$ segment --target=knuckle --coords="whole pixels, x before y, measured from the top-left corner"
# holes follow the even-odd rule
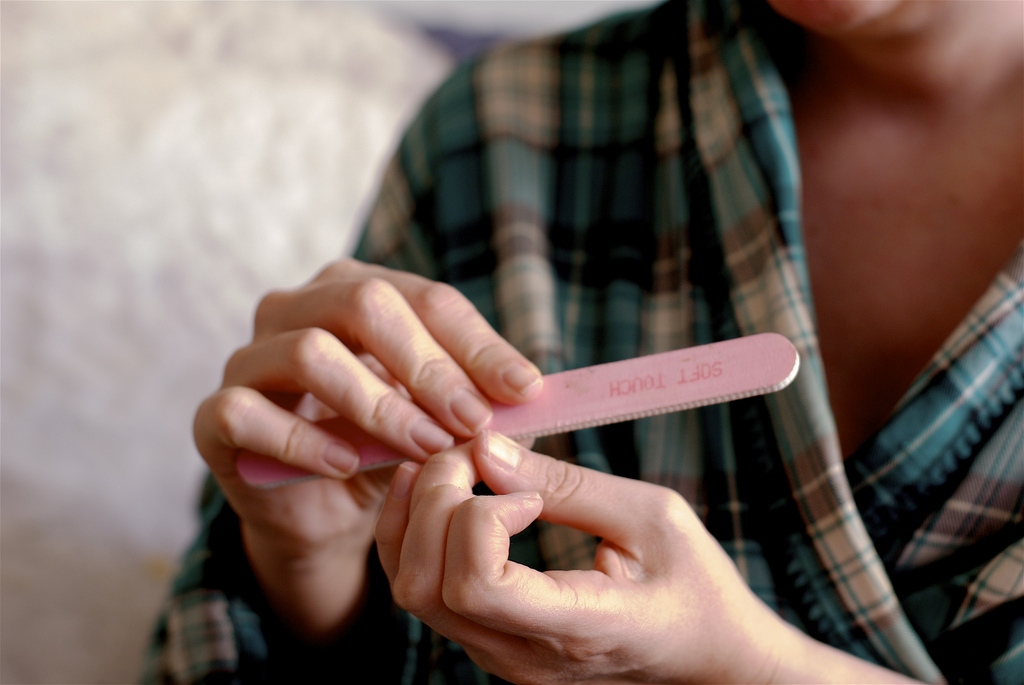
[[[380,430],[393,423],[407,411],[406,402],[397,392],[390,388],[380,394],[366,406],[366,412],[362,418],[363,428],[371,431]]]
[[[546,484],[544,498],[546,503],[556,506],[573,497],[584,487],[584,480],[583,473],[580,468],[562,461],[553,460],[549,463],[545,479]]]
[[[376,317],[382,312],[393,306],[395,299],[401,297],[397,290],[390,282],[378,277],[370,277],[353,284],[350,299],[353,309],[353,314],[363,320],[371,320]]]
[[[247,346],[234,351],[228,359],[225,365],[223,373],[223,380],[225,385],[230,385],[230,379],[234,378],[245,365],[247,361],[249,350]]]
[[[677,533],[689,530],[695,520],[692,510],[681,495],[673,490],[661,486],[653,488],[648,499],[648,504],[652,507],[655,514],[653,518],[654,525],[662,527],[667,532]]]
[[[559,650],[564,659],[576,669],[580,666],[586,665],[590,663],[596,658],[603,656],[606,652],[603,647],[584,640],[574,639],[564,639],[559,646]]]
[[[440,356],[431,356],[419,362],[412,371],[407,385],[414,389],[426,389],[434,387],[442,383],[444,379],[452,375],[453,370],[451,362]]]
[[[351,258],[343,258],[334,261],[326,265],[321,271],[316,280],[326,280],[341,279],[347,277],[352,270],[360,263],[356,260]]]
[[[507,348],[500,340],[495,339],[496,334],[489,330],[475,333],[467,336],[467,344],[468,352],[466,358],[466,365],[473,368],[495,368],[499,366],[492,361],[506,354]]]
[[[431,456],[424,468],[426,472],[433,474],[430,478],[441,477],[446,481],[433,489],[442,497],[447,499],[441,500],[453,506],[463,503],[472,497],[471,489],[476,484],[476,474],[472,465],[472,457],[468,456],[465,450],[456,448],[444,451]]]
[[[616,653],[615,645],[610,641],[605,640],[591,641],[587,638],[577,638],[564,645],[564,658],[572,675],[571,682],[586,681],[591,681],[597,671],[603,670],[620,661],[620,657]]]
[[[290,350],[290,367],[303,377],[321,370],[335,359],[337,354],[338,341],[332,334],[323,329],[317,328],[310,328],[302,331],[296,336]]]
[[[419,615],[425,612],[431,605],[436,595],[436,591],[430,578],[423,573],[407,569],[400,569],[392,584],[392,596],[396,603],[405,610],[415,615]]]
[[[445,283],[431,281],[424,285],[415,295],[412,303],[415,309],[424,316],[428,317],[449,316],[463,312],[468,302],[462,294],[454,287]]]
[[[419,506],[425,511],[450,511],[458,507],[473,495],[464,491],[454,484],[449,482],[442,482],[432,486],[424,493]],[[456,460],[451,460],[458,465]]]
[[[251,412],[254,404],[254,399],[246,388],[238,387],[230,387],[217,392],[211,399],[208,406],[214,430],[229,444],[238,445],[240,427],[246,415]]]
[[[605,631],[587,629],[599,621],[599,617],[591,615],[581,618],[578,628],[565,631],[561,634],[544,636],[539,642],[551,653],[557,654],[559,659],[572,675],[571,682],[592,679],[594,667],[602,661],[615,660],[617,650],[616,639]]]
[[[254,317],[254,325],[256,333],[258,334],[264,331],[277,329],[274,323],[279,317],[280,313],[287,305],[290,296],[289,292],[282,290],[273,290],[264,295],[258,303]]]
[[[442,599],[446,607],[462,616],[472,619],[488,614],[487,598],[489,593],[481,587],[476,579],[468,579],[460,577],[446,577],[442,586]]]

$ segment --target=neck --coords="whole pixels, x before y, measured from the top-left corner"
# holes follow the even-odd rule
[[[913,0],[902,4],[886,15],[842,31],[809,31],[806,68],[800,78],[801,85],[822,89],[833,96],[845,94],[865,104],[884,103],[890,106],[923,105],[935,111],[935,106],[983,106],[990,98],[1011,87],[1019,90],[1024,69],[1024,3],[1017,0]]]

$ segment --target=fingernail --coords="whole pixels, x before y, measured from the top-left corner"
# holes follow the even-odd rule
[[[325,445],[323,449],[322,456],[323,460],[333,469],[347,476],[354,474],[358,469],[360,461],[358,454],[353,448],[347,445],[335,442],[330,442]]]
[[[539,387],[542,383],[542,377],[538,369],[531,365],[515,364],[504,371],[502,378],[505,383],[512,388],[522,396],[528,396],[532,394],[535,388]]]
[[[503,466],[509,470],[513,470],[517,468],[521,460],[521,446],[498,433],[488,431],[487,436],[487,451],[493,457]]]
[[[397,469],[392,481],[391,488],[391,497],[396,500],[403,500],[407,498],[411,492],[417,470],[416,466],[410,462],[403,462]]]
[[[471,433],[476,434],[488,423],[492,416],[490,408],[476,395],[465,389],[460,389],[452,398],[450,406],[452,411],[458,419]]]
[[[426,452],[431,455],[449,448],[454,444],[454,439],[442,427],[427,418],[420,418],[410,427],[410,434],[415,443]]]

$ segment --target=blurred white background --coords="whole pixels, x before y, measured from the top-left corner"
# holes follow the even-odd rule
[[[191,415],[200,399],[216,387],[224,359],[248,337],[254,303],[269,288],[296,286],[350,247],[379,173],[403,125],[460,54],[454,36],[526,35],[563,29],[644,0],[536,2],[36,2],[6,0],[0,4],[0,191],[0,335],[2,394],[0,456],[0,683],[121,683],[134,681],[153,620],[177,559],[195,531],[193,503],[204,468],[191,442]]]

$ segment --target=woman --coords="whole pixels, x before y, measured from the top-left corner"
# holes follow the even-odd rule
[[[333,263],[303,289],[267,296],[257,314],[254,340],[228,361],[223,388],[198,408],[195,439],[216,480],[205,502],[206,525],[159,627],[148,678],[400,682],[479,682],[480,669],[514,682],[788,682],[1019,681],[1022,662],[1022,464],[1024,319],[1021,2],[914,1],[709,0],[666,4],[556,38],[502,48],[458,70],[414,122],[388,175],[356,260]],[[776,395],[557,437],[527,449],[486,430],[491,402],[526,403],[541,390],[538,374],[770,330],[789,336],[804,358],[796,383]],[[266,455],[327,477],[266,491],[246,486],[234,467],[243,451]],[[361,472],[336,416],[355,424],[413,459],[393,470]],[[497,496],[473,494],[479,480]]]

